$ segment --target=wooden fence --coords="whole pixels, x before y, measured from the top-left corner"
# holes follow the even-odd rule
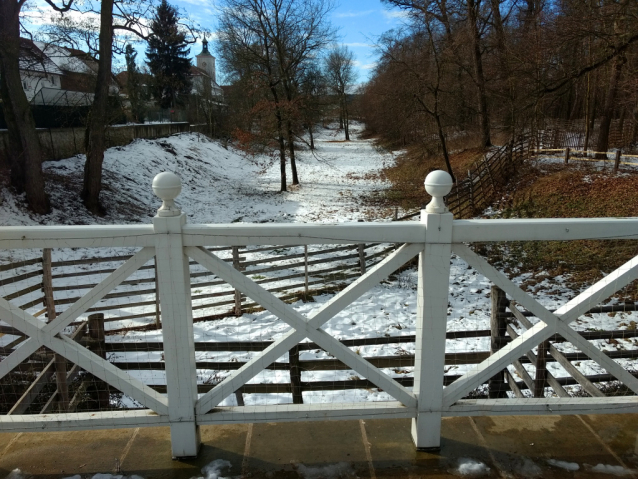
[[[446,197],[446,203],[450,211],[457,218],[471,218],[478,212],[482,211],[493,202],[496,196],[511,177],[517,166],[532,156],[535,146],[534,137],[529,134],[522,134],[516,139],[488,154],[474,163],[467,173],[467,177],[461,178],[457,173],[457,182]],[[420,215],[420,210],[394,219],[397,221],[411,219]]]
[[[327,290],[335,291],[345,286],[383,258],[389,252],[395,249],[394,245],[361,244],[325,248],[319,247],[309,250],[308,246],[276,246],[256,248],[228,247],[207,249],[218,254],[228,254],[226,261],[233,264],[235,269],[249,273],[257,283],[284,300],[295,300]],[[13,284],[20,285],[18,290],[4,296],[7,301],[16,300],[23,311],[40,304],[44,306],[32,315],[48,317],[47,303],[53,303],[57,315],[62,307],[74,303],[81,297],[82,292],[95,287],[96,283],[80,282],[83,277],[110,274],[116,269],[112,264],[128,260],[132,255],[95,257],[51,262],[51,250],[45,249],[40,257],[10,263],[0,266],[0,271],[5,277],[0,279],[0,287]],[[161,313],[157,295],[157,276],[155,263],[138,269],[147,273],[141,277],[122,282],[126,290],[107,294],[103,300],[119,300],[110,304],[100,304],[88,309],[87,313],[103,313],[107,315],[105,322],[132,320],[149,322],[140,329],[161,329]],[[198,303],[192,309],[198,312],[222,307],[215,315],[205,314],[195,315],[197,321],[210,320],[254,310],[259,306],[231,287],[223,288],[226,283],[207,271],[192,270],[191,275],[191,298]],[[143,307],[144,312],[133,314],[108,314],[114,310],[128,310]],[[274,254],[247,261],[246,255],[264,254],[270,252]],[[222,288],[213,292],[201,293],[203,289],[218,286]],[[108,334],[123,332],[123,328],[108,328]],[[104,263],[110,263],[110,267],[100,268],[95,266]],[[144,289],[132,289],[129,287],[142,285]],[[76,294],[57,297],[62,292]],[[143,301],[138,300],[140,296],[151,297]],[[0,326],[0,331],[6,332],[8,328]],[[37,291],[43,294],[32,298]],[[42,279],[34,283],[32,278]],[[195,266],[195,262],[191,260],[190,265]],[[290,253],[291,249],[300,251]],[[65,285],[59,284],[64,279]]]
[[[547,149],[570,148],[574,150],[590,150],[595,149],[598,139],[600,123],[595,121],[588,138],[584,119],[574,120],[548,119],[536,128],[536,143],[539,148]],[[630,118],[625,119],[614,119],[611,123],[609,135],[609,149],[622,149],[629,152],[636,148],[636,143],[638,139],[638,123]]]

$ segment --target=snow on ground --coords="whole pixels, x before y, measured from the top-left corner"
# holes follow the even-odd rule
[[[79,196],[85,158],[82,154],[65,160],[45,162],[42,167],[53,181],[48,181],[47,191],[52,197],[53,213],[36,219],[26,211],[23,197],[15,198],[5,187],[0,194],[0,226],[71,224],[112,224],[148,222],[162,203],[152,194],[151,183],[154,176],[163,171],[172,171],[182,178],[183,188],[176,202],[187,215],[190,223],[270,222],[332,222],[355,221],[365,217],[367,209],[361,208],[357,200],[361,195],[383,187],[385,183],[371,178],[385,165],[393,161],[393,154],[376,151],[371,140],[356,139],[350,142],[340,142],[340,131],[322,128],[315,140],[317,151],[299,150],[297,159],[301,186],[290,187],[290,192],[280,193],[279,160],[264,155],[250,156],[232,148],[225,149],[217,142],[197,134],[182,134],[156,140],[139,139],[126,146],[108,149],[105,155],[102,201],[109,211],[104,218],[93,217],[80,206]],[[353,124],[353,137],[363,128],[360,124]],[[290,184],[290,165],[288,171]]]
[[[43,165],[49,176],[48,190],[52,199],[53,213],[37,219],[25,212],[24,198],[14,198],[7,189],[1,191],[0,225],[149,223],[160,203],[151,192],[151,179],[160,171],[174,171],[183,179],[183,190],[177,201],[192,223],[250,222],[342,222],[363,219],[383,220],[374,209],[362,209],[359,197],[386,186],[377,176],[378,172],[393,160],[393,155],[378,151],[369,140],[340,141],[341,133],[334,129],[322,129],[316,136],[317,151],[299,151],[298,164],[301,185],[286,193],[278,193],[279,182],[278,163],[266,155],[249,156],[195,134],[182,134],[159,140],[139,140],[127,146],[109,149],[105,156],[103,201],[109,212],[104,218],[92,217],[80,206],[78,197],[84,159],[80,156]],[[355,351],[362,356],[390,356],[414,354],[414,343],[401,342],[399,337],[416,334],[416,271],[407,270],[373,288],[326,324],[323,329],[339,339],[397,337],[397,343],[362,346]],[[490,282],[457,257],[452,255],[448,315],[448,331],[489,330],[490,312]],[[267,312],[195,323],[195,341],[268,341],[277,339],[288,331],[288,326]],[[140,342],[140,353],[112,353],[109,359],[113,361],[163,361],[162,353],[143,352],[143,342],[161,341],[161,332],[130,331],[125,334],[109,336],[109,342]],[[532,288],[536,299],[547,308],[555,309],[576,295],[566,285],[567,277],[545,278]],[[355,389],[343,391],[304,391],[304,402],[349,401],[377,401],[391,399],[386,393],[375,389]],[[578,330],[627,329],[635,317],[632,312],[614,315],[598,314],[580,317],[573,325]],[[97,253],[83,249],[55,249],[54,261],[94,256],[114,256],[133,252],[102,247]],[[302,381],[345,381],[360,378],[352,370],[303,371]],[[447,353],[489,350],[489,337],[447,340]],[[96,273],[77,279],[56,279],[56,286],[69,287],[69,291],[56,291],[56,300],[74,297],[79,283],[98,283],[104,276]],[[258,352],[197,352],[197,361],[248,361]],[[252,379],[250,383],[289,383],[290,377],[287,370],[266,370]],[[291,401],[290,394],[244,394],[246,405]],[[312,302],[298,302],[291,305],[302,314],[312,314],[332,298],[330,294],[317,294]],[[0,297],[25,287],[25,283],[1,284],[8,274],[21,274],[38,269],[37,265],[10,272],[0,272]],[[130,371],[131,375],[149,384],[165,384],[164,371]],[[215,383],[229,375],[230,371],[200,370],[197,375],[200,383]],[[638,348],[636,341],[627,339],[619,342],[597,341],[596,346],[606,350]],[[0,252],[0,261],[14,261],[40,255],[41,251],[18,251]],[[585,375],[605,372],[592,361],[580,361],[575,364]],[[107,322],[107,329],[144,325],[153,319]],[[139,310],[118,310],[118,298],[101,303],[115,307],[106,315],[118,318]],[[332,357],[321,350],[301,351],[300,360],[327,359]],[[383,370],[394,378],[412,376],[411,366]],[[216,294],[221,286],[200,286],[195,282],[193,295]],[[149,303],[141,309],[146,312],[154,311],[154,295],[141,291],[139,300]],[[459,375],[467,371],[471,365],[446,366],[446,374]],[[557,377],[567,373],[557,363],[551,362],[546,367]],[[291,247],[278,250],[281,256],[299,255],[304,249]],[[567,343],[557,343],[556,347],[563,352],[574,352],[575,348]],[[257,267],[249,267],[246,273],[255,280],[261,280]],[[0,340],[0,346],[6,346],[17,338],[5,334]],[[68,267],[76,272],[91,273],[88,265]],[[41,292],[36,290],[20,300],[37,299]],[[530,278],[530,274],[521,274],[514,280],[520,284]],[[99,268],[116,267],[121,262],[100,263]],[[246,253],[248,260],[261,258],[260,253]],[[27,310],[33,314],[43,306],[37,303]],[[125,292],[149,286],[123,286]],[[30,286],[41,282],[41,276],[33,276]],[[196,314],[211,314],[215,312],[200,308]],[[353,125],[354,138],[362,125]],[[633,367],[633,362],[618,360],[627,367]],[[152,270],[144,270],[139,275],[152,275]],[[234,404],[234,397],[229,397],[224,404]],[[195,299],[194,306],[199,307],[204,300]],[[533,365],[525,364],[526,368],[533,374]]]
[[[458,466],[456,470],[457,474],[463,476],[475,477],[479,477],[487,475],[490,473],[490,468],[482,462],[469,458],[460,458],[458,462]]]

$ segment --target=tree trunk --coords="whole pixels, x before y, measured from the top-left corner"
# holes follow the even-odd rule
[[[478,106],[482,147],[487,147],[491,146],[490,126],[487,107],[486,84],[483,69],[480,41],[480,33],[478,27],[477,8],[475,0],[467,0],[468,21],[470,29],[472,45],[472,53],[477,91]]]
[[[298,185],[299,181],[297,173],[295,154],[294,147],[294,141],[292,129],[292,124],[290,120],[287,120],[287,133],[289,152],[292,174],[292,185]]]
[[[438,133],[447,170],[451,177],[453,182],[456,183],[455,174],[454,176],[450,161],[447,147],[446,140],[440,119],[440,115],[436,114],[435,116],[437,124]]]
[[[505,33],[500,12],[501,0],[491,0],[491,9],[494,22],[497,44],[499,66],[501,71],[500,74],[505,77],[505,81],[507,85],[507,94],[509,111],[505,123],[513,136],[516,121],[515,102],[515,90],[512,75],[509,67],[507,53],[505,38]]]
[[[312,123],[308,128],[309,135],[310,141],[310,148],[311,150],[315,150],[314,138],[313,133],[313,128]]]
[[[18,191],[25,191],[29,207],[37,214],[46,214],[51,210],[45,191],[41,165],[42,161],[42,153],[31,109],[22,85],[19,66],[20,42],[20,29],[19,16],[21,3],[5,0],[0,3],[0,97],[9,132],[9,140],[10,144],[9,161],[11,169],[11,181]]]
[[[343,99],[343,116],[344,120],[345,138],[346,141],[350,141],[349,128],[349,119],[347,105],[347,98],[345,93],[344,92]]]
[[[113,27],[112,16],[113,0],[102,0],[101,5],[101,13],[99,43],[99,53],[98,68],[94,100],[88,120],[85,139],[86,143],[86,158],[82,196],[86,208],[93,214],[102,215],[105,211],[99,200],[102,180],[102,168],[106,143],[105,139],[107,119],[109,86],[111,82]]]
[[[624,57],[620,56],[616,58],[612,68],[612,72],[606,98],[604,108],[602,114],[596,151],[599,152],[595,157],[599,159],[605,159],[609,144],[609,135],[619,81],[622,73],[622,68],[626,60]]]

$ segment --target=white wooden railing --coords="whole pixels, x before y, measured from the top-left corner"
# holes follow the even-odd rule
[[[269,224],[263,225],[187,225],[186,216],[173,204],[182,187],[177,176],[164,172],[154,179],[153,190],[164,201],[151,225],[112,226],[0,227],[0,249],[134,247],[139,251],[55,319],[46,324],[5,299],[0,299],[0,319],[30,337],[0,363],[0,379],[43,346],[135,399],[148,409],[38,415],[0,415],[0,431],[51,431],[169,425],[174,457],[195,457],[199,447],[198,425],[211,424],[370,418],[413,418],[412,436],[418,449],[439,448],[441,417],[465,415],[564,414],[638,412],[637,396],[577,398],[541,398],[463,399],[469,393],[557,332],[637,394],[638,379],[569,327],[575,319],[638,277],[638,258],[634,258],[554,312],[550,311],[466,246],[474,242],[533,240],[638,239],[638,219],[454,220],[442,201],[452,185],[448,174],[440,171],[429,174],[425,186],[433,198],[416,223],[369,223],[322,225]],[[205,248],[213,246],[338,244],[356,244],[364,242],[395,243],[403,245],[309,316],[303,315]],[[161,394],[63,334],[63,330],[154,256],[157,262],[167,394]],[[290,331],[202,396],[197,393],[194,342],[188,264],[191,258],[291,326]],[[418,254],[417,322],[414,387],[409,390],[324,331],[321,326],[371,288]],[[541,321],[447,387],[443,388],[450,263],[451,253],[457,254]],[[394,401],[374,402],[221,407],[221,402],[306,337],[393,397]]]

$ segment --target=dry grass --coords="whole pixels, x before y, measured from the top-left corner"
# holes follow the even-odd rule
[[[638,175],[633,173],[620,176],[577,165],[553,165],[542,169],[532,166],[523,172],[516,183],[497,207],[502,210],[502,218],[571,218],[620,217],[638,217]],[[638,242],[631,240],[588,240],[580,241],[519,242],[507,244],[510,267],[517,263],[520,269],[534,272],[547,271],[551,277],[569,272],[572,287],[580,288],[601,278],[638,254]],[[624,299],[638,300],[638,291],[635,286],[624,292]]]
[[[383,170],[382,176],[391,183],[390,187],[372,198],[367,200],[378,206],[393,207],[397,206],[405,210],[418,209],[430,200],[424,189],[423,183],[428,173],[438,169],[447,170],[442,154],[434,154],[428,149],[422,146],[413,146],[408,148],[406,152],[398,157],[395,164]],[[484,154],[484,150],[473,148],[461,151],[450,155],[450,160],[453,170],[458,177],[464,176],[472,164]]]

